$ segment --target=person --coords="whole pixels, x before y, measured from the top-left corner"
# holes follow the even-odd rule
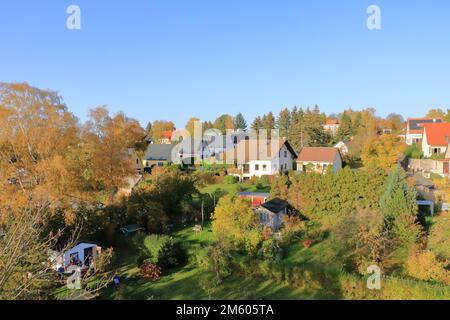
[[[60,266],[57,271],[58,273],[58,278],[59,280],[63,280],[64,276],[64,268],[61,266]]]

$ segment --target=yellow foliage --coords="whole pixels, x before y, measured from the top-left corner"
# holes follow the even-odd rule
[[[212,230],[220,243],[233,245],[236,249],[244,249],[248,252],[253,252],[261,240],[261,229],[258,217],[251,207],[250,203],[246,200],[238,197],[229,195],[220,199],[220,200],[213,214]]]
[[[444,262],[438,260],[438,259],[434,253],[430,251],[420,251],[415,249],[408,258],[406,262],[406,270],[410,276],[420,280],[442,282],[446,284],[450,284],[450,271],[446,270]]]

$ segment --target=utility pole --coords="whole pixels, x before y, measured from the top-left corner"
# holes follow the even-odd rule
[[[202,228],[204,225],[204,201],[202,198],[202,206],[201,210],[202,216]]]

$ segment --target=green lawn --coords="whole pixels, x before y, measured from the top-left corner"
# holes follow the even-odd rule
[[[200,189],[200,192],[206,194],[206,193],[211,194],[212,194],[217,190],[219,189],[224,191],[228,193],[237,193],[246,191],[257,192],[262,192],[269,193],[270,191],[270,186],[266,185],[261,186],[264,188],[259,189],[254,185],[245,184],[241,183],[237,183],[235,184],[215,184],[206,186]]]
[[[122,289],[110,287],[103,292],[102,299],[109,299],[119,298],[135,300],[150,299],[186,300],[207,299],[211,298],[201,285],[204,275],[202,271],[191,264],[180,268],[164,271],[161,279],[153,282],[142,279],[139,273],[139,269],[136,264],[137,253],[129,246],[125,246],[117,250],[114,262],[115,268],[122,281]],[[278,284],[270,280],[249,278],[244,279],[236,276],[231,276],[225,280],[217,290],[211,294],[213,299],[223,299],[227,300],[240,299],[313,299],[314,295],[306,293],[299,289],[292,288],[285,284]],[[195,252],[210,243],[214,239],[209,223],[200,234],[195,234],[191,225],[174,232],[174,236],[182,241],[188,250],[189,255],[193,256]]]

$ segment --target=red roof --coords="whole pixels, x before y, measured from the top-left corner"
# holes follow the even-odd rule
[[[175,132],[176,131],[167,131],[163,132],[163,138],[165,139],[169,139],[171,140]]]
[[[321,147],[304,147],[301,151],[298,158],[297,162],[316,162],[333,163],[339,151],[337,148]]]
[[[336,119],[327,119],[326,121],[326,125],[338,125],[339,123],[340,122]]]
[[[450,123],[434,123],[432,124],[425,124],[424,127],[424,134],[426,134],[427,141],[428,145],[435,146],[447,146],[450,140]]]

